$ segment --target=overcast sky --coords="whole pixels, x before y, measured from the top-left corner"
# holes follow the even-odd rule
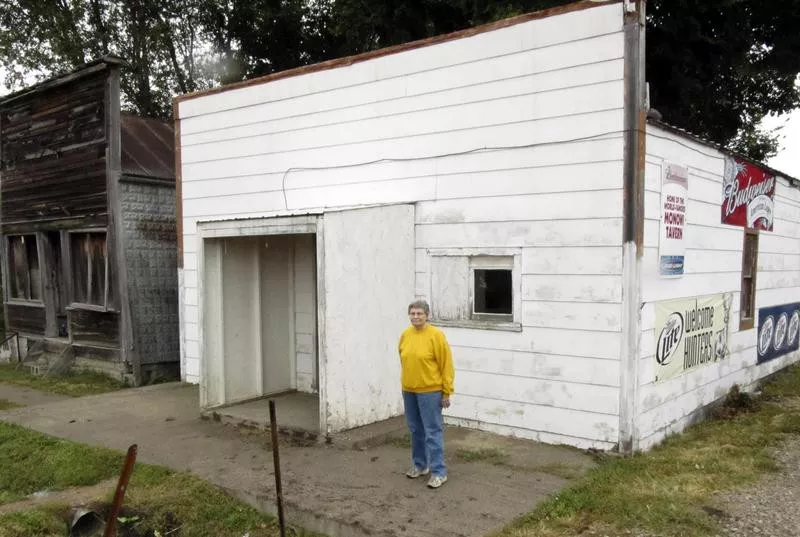
[[[800,179],[800,109],[796,109],[793,113],[777,118],[768,118],[764,121],[764,125],[771,128],[783,125],[781,132],[781,148],[778,155],[766,163],[770,166],[791,176]]]

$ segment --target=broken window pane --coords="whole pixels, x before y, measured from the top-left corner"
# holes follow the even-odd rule
[[[26,235],[9,237],[9,286],[11,298],[26,300],[41,300],[41,286],[37,243],[35,235]]]
[[[513,311],[512,282],[512,270],[496,269],[476,269],[474,272],[475,276],[474,301],[474,313],[479,314],[498,314],[511,315]]]
[[[106,293],[106,266],[107,250],[105,233],[81,233],[72,235],[72,242],[71,246],[73,275],[73,302],[107,307],[105,299]]]

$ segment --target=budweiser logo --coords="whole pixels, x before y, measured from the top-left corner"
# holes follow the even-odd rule
[[[748,205],[757,197],[763,195],[767,195],[774,189],[776,181],[775,177],[768,177],[763,181],[754,185],[750,184],[752,179],[748,178],[748,183],[746,187],[742,189],[739,188],[739,181],[735,180],[725,186],[725,196],[726,200],[725,209],[728,216],[734,213],[738,208]]]

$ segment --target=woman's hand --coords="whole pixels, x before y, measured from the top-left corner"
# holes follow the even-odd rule
[[[441,404],[442,408],[449,408],[451,404],[450,399],[448,395],[443,395],[441,399]]]

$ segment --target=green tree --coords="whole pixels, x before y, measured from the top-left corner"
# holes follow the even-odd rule
[[[130,65],[122,71],[121,87],[124,108],[142,115],[166,118],[170,116],[172,95],[211,86],[215,82],[213,57],[201,54],[203,45],[208,42],[198,22],[202,7],[201,0],[182,1],[178,0],[0,0],[0,62],[6,69],[5,85],[12,90],[22,88],[32,78],[41,79],[72,70],[91,60],[107,54],[122,56]]]
[[[651,0],[648,4],[647,79],[650,84],[652,106],[662,113],[665,120],[757,159],[765,160],[777,152],[777,137],[775,133],[759,130],[759,124],[766,115],[784,113],[800,106],[800,92],[796,83],[800,67],[800,0],[771,0],[767,2],[752,0]]]
[[[330,32],[330,20],[332,5],[328,0],[233,0],[228,2],[220,1],[205,1],[201,8],[201,19],[224,66],[219,75],[222,83],[246,79],[317,62],[333,57],[334,52],[329,45],[336,40]]]

